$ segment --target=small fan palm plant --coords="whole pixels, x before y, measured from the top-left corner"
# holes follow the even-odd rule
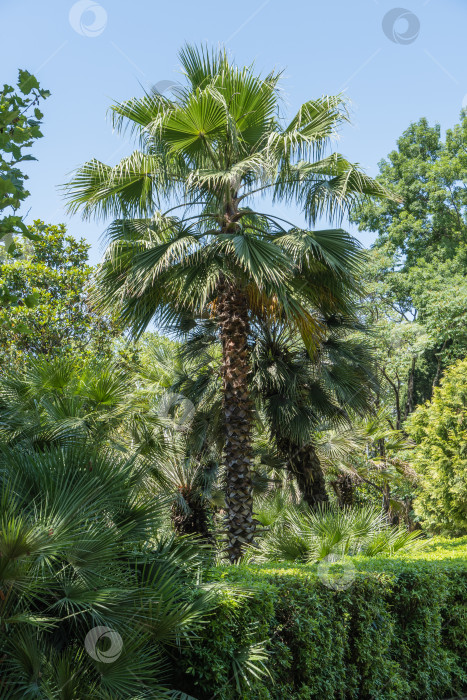
[[[260,543],[260,554],[252,552],[254,558],[270,561],[303,561],[314,562],[319,561],[330,555],[349,556],[360,554],[371,557],[380,555],[391,556],[402,550],[421,547],[423,543],[419,533],[409,532],[404,528],[391,527],[385,513],[373,506],[350,507],[339,509],[332,508],[328,505],[321,504],[312,512],[290,505],[283,509]]]
[[[194,535],[208,542],[213,542],[213,523],[215,487],[218,474],[218,464],[216,460],[198,461],[194,458],[187,455],[185,444],[183,450],[172,459],[166,461],[160,471],[161,491],[170,501],[171,521],[175,532],[179,535]]]
[[[171,99],[155,91],[111,107],[116,130],[131,129],[141,148],[113,167],[93,159],[80,168],[66,188],[72,213],[81,210],[85,216],[115,216],[108,230],[109,245],[98,279],[101,306],[119,309],[122,320],[130,325],[135,335],[142,332],[154,318],[167,325],[185,314],[216,317],[222,349],[222,374],[225,432],[224,459],[227,478],[226,501],[229,560],[235,562],[254,538],[251,474],[252,453],[251,444],[252,405],[248,383],[251,369],[248,348],[251,310],[262,309],[299,329],[310,351],[320,327],[310,310],[317,298],[326,299],[330,310],[345,307],[348,289],[354,287],[361,257],[357,243],[341,229],[310,232],[280,219],[257,208],[257,195],[269,194],[273,201],[298,204],[310,225],[323,215],[337,220],[362,196],[387,196],[386,190],[337,153],[329,153],[330,140],[347,117],[343,98],[328,96],[306,102],[287,125],[279,109],[279,73],[258,77],[252,67],[240,68],[232,64],[223,50],[210,52],[187,46],[179,54],[186,80]]]
[[[164,390],[156,392],[146,386],[138,389],[139,377],[137,373],[115,363],[82,362],[73,356],[31,360],[21,370],[6,370],[0,377],[0,443],[20,448],[23,443],[39,451],[54,446],[92,444],[97,447],[140,456],[151,464],[153,476],[158,478],[160,466],[174,454],[174,446],[166,427],[172,424],[162,403]]]
[[[199,546],[186,539],[176,541],[158,534],[164,506],[143,488],[147,474],[133,461],[80,446],[72,448],[54,448],[43,451],[1,449],[0,456],[0,655],[1,660],[0,693],[1,699],[40,698],[98,698],[174,697],[167,651],[195,634],[198,625],[213,608],[216,598],[215,586],[203,586],[201,576],[206,558]]]
[[[133,368],[137,388],[135,392],[141,412],[146,405],[145,417],[154,412],[159,418],[159,428],[163,430],[166,446],[165,454],[149,449],[149,441],[132,431],[139,446],[138,451],[150,466],[154,455],[160,491],[170,500],[171,521],[176,533],[180,535],[196,535],[207,541],[213,542],[213,516],[219,494],[219,483],[221,448],[220,430],[215,424],[221,412],[219,408],[220,400],[218,388],[212,403],[212,392],[206,392],[205,374],[211,383],[211,367],[205,367],[209,360],[206,356],[200,366],[200,358],[190,361],[184,357],[179,344],[148,332],[137,345],[138,362]],[[146,427],[150,426],[151,421],[146,420]],[[216,359],[216,370],[220,366]]]
[[[119,442],[119,432],[130,416],[131,377],[124,370],[107,362],[85,364],[72,357],[59,357],[47,359],[30,359],[22,370],[5,371],[0,378],[0,440],[13,445],[25,440],[40,446],[91,441],[97,443]]]

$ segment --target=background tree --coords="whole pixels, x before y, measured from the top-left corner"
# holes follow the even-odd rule
[[[377,233],[366,274],[368,297],[365,313],[367,323],[374,328],[382,390],[376,400],[392,405],[392,425],[398,429],[417,404],[428,400],[448,364],[467,355],[467,278],[467,154],[464,143],[467,132],[467,116],[462,111],[460,123],[448,131],[443,141],[439,125],[431,127],[424,118],[408,127],[397,143],[397,149],[381,162],[378,180],[399,194],[400,202],[386,200],[366,202],[352,215],[360,228]]]
[[[416,529],[420,526],[413,513],[413,498],[419,485],[419,481],[417,475],[409,462],[411,443],[402,431],[393,429],[388,425],[387,408],[369,412],[362,417],[355,413],[350,412],[348,425],[325,431],[318,436],[317,445],[317,452],[327,476],[328,481],[334,490],[339,507],[370,504],[382,509],[392,524],[404,523],[410,529]]]
[[[328,490],[317,447],[319,434],[332,429],[349,428],[354,412],[362,415],[372,410],[371,393],[375,380],[372,370],[373,360],[365,345],[356,335],[356,330],[362,330],[352,318],[322,317],[322,324],[327,330],[315,354],[310,357],[300,338],[283,328],[261,323],[256,326],[257,336],[253,354],[253,379],[255,394],[261,405],[266,426],[286,469],[297,480],[303,500],[313,509],[329,500]]]
[[[41,88],[36,78],[25,70],[19,70],[17,89],[4,83],[0,96],[0,238],[8,249],[14,244],[14,236],[21,233],[29,239],[33,234],[24,224],[21,216],[16,213],[29,194],[24,185],[28,177],[18,166],[21,162],[36,160],[30,153],[24,153],[23,149],[31,148],[35,140],[42,137],[40,126],[43,115],[38,106],[40,101],[50,96],[50,92]],[[5,213],[10,209],[13,213]]]
[[[309,309],[326,288],[329,307],[341,308],[358,267],[359,251],[351,237],[339,230],[310,233],[292,226],[286,231],[281,220],[248,207],[256,193],[268,193],[277,201],[297,203],[310,224],[323,214],[337,219],[362,195],[381,195],[387,192],[337,153],[326,155],[331,139],[346,116],[342,97],[327,97],[305,103],[287,126],[278,106],[278,73],[259,78],[251,67],[239,68],[229,62],[225,52],[186,48],[179,54],[187,82],[171,100],[156,92],[112,107],[116,129],[130,128],[139,138],[142,148],[113,168],[95,160],[84,164],[68,186],[71,212],[81,209],[85,215],[111,215],[118,217],[108,230],[111,243],[99,277],[102,304],[119,306],[122,318],[132,324],[135,334],[144,330],[157,313],[165,323],[184,311],[199,317],[211,313],[217,320],[223,355],[222,369],[225,425],[226,502],[229,558],[235,562],[254,537],[251,473],[252,455],[252,406],[249,391],[250,361],[248,351],[251,309],[266,308],[300,330],[308,348],[312,347],[319,328]],[[161,200],[166,202],[166,213],[159,212]]]
[[[390,184],[400,197],[400,201],[384,200],[365,203],[354,217],[362,229],[373,231],[378,234],[375,246],[393,255],[403,271],[407,271],[418,264],[419,259],[430,261],[439,254],[445,260],[456,257],[460,242],[467,243],[466,211],[467,199],[467,186],[465,174],[467,170],[467,153],[464,146],[467,127],[467,114],[462,111],[460,124],[447,131],[445,141],[441,137],[440,125],[431,127],[425,117],[410,125],[397,142],[397,150],[391,152],[386,160],[380,161],[378,181]]]
[[[433,530],[451,534],[467,533],[467,460],[466,451],[467,429],[467,359],[456,363],[447,370],[441,382],[441,386],[435,388],[432,400],[418,407],[407,423],[407,430],[416,444],[410,457],[412,465],[420,478],[421,486],[414,504],[415,510],[426,525]]]
[[[90,293],[93,282],[93,270],[88,264],[88,251],[90,246],[82,240],[78,241],[66,234],[65,225],[44,225],[40,220],[28,229],[33,237],[32,241],[22,240],[11,253],[5,253],[0,259],[0,354],[3,365],[9,362],[16,364],[26,357],[55,356],[65,352],[101,356],[110,354],[112,340],[120,331],[115,319],[100,314],[91,302]]]
[[[311,508],[328,501],[328,486],[321,464],[318,444],[324,434],[334,428],[339,434],[349,429],[358,416],[372,412],[372,392],[376,381],[373,372],[373,357],[361,337],[362,327],[352,318],[321,318],[326,333],[312,358],[299,335],[283,325],[258,316],[252,322],[250,353],[252,359],[251,392],[255,410],[253,454],[255,459],[254,479],[259,480],[261,472],[269,476],[270,484],[281,474],[278,480],[296,479],[302,497]],[[185,394],[197,407],[192,426],[197,438],[202,435],[206,443],[216,444],[222,421],[219,410],[221,387],[219,380],[221,357],[215,321],[204,320],[196,324],[179,350],[180,357],[190,360],[178,375],[172,389]],[[332,461],[327,454],[327,465]]]

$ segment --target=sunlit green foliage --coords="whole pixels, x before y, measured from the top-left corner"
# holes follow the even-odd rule
[[[30,239],[34,234],[25,226],[21,216],[16,213],[29,194],[24,185],[27,175],[18,167],[20,163],[36,159],[29,153],[24,153],[22,149],[29,149],[36,139],[43,137],[40,128],[43,115],[39,108],[40,102],[50,96],[49,92],[41,88],[35,76],[24,70],[19,70],[17,88],[4,84],[0,94],[0,238],[7,249],[14,249],[13,237],[20,233]]]
[[[3,365],[7,362],[17,364],[27,357],[54,356],[70,353],[100,356],[109,356],[112,338],[120,331],[113,319],[98,314],[89,299],[93,281],[93,270],[88,263],[89,244],[82,240],[78,241],[67,234],[64,225],[44,225],[40,220],[28,229],[34,237],[33,241],[22,240],[11,254],[5,253],[0,259],[0,355]]]
[[[420,476],[421,484],[416,497],[415,508],[421,518],[429,528],[453,533],[460,532],[467,533],[467,360],[462,360],[449,368],[442,380],[441,386],[435,389],[433,399],[418,408],[411,417],[406,427],[416,444],[411,459],[414,468]]]
[[[397,148],[381,161],[378,180],[399,194],[400,202],[386,200],[367,202],[352,216],[361,229],[377,233],[366,274],[368,300],[364,310],[367,321],[374,331],[382,386],[381,399],[389,403],[392,409],[394,427],[399,428],[417,404],[429,399],[445,368],[455,360],[467,355],[467,281],[467,156],[464,144],[467,132],[467,114],[462,112],[460,122],[442,138],[440,125],[430,126],[425,118],[410,125],[397,141]]]
[[[386,517],[381,510],[371,506],[337,509],[321,506],[311,513],[293,506],[285,506],[259,543],[259,553],[251,551],[252,560],[313,562],[322,560],[330,555],[341,557],[363,554],[370,557],[382,555],[392,556],[399,551],[406,551],[420,547],[423,543],[418,533],[408,533],[405,528],[390,527]]]
[[[261,700],[291,699],[296,700],[344,697],[353,700],[374,697],[384,700],[397,700],[408,697],[418,700],[436,700],[463,695],[467,689],[467,671],[465,665],[467,650],[467,539],[434,541],[419,551],[408,551],[389,558],[354,556],[355,580],[344,590],[336,591],[323,584],[316,565],[273,563],[219,569],[216,575],[224,580],[241,582],[255,589],[257,595],[241,603],[226,600],[200,641],[187,651],[180,661],[188,679],[184,687],[201,700],[206,700],[216,693],[226,700],[257,698]],[[231,679],[232,657],[243,645],[248,646],[264,639],[268,640],[266,647],[272,680],[256,682],[242,694],[238,694]]]

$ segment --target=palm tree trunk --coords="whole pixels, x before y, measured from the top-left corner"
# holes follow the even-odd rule
[[[279,449],[283,453],[287,460],[286,464],[288,469],[296,479],[304,500],[313,511],[320,504],[327,504],[329,500],[325,484],[324,474],[314,445],[310,444],[300,447],[286,440],[278,438],[277,442]]]
[[[218,287],[218,321],[220,329],[223,356],[221,372],[223,383],[223,395],[225,430],[224,460],[226,472],[227,548],[229,559],[232,563],[237,562],[241,557],[245,547],[253,543],[256,525],[253,515],[253,505],[251,471],[252,461],[251,429],[252,411],[249,389],[250,362],[247,342],[249,330],[248,305],[245,294],[233,283],[223,279]]]
[[[179,536],[196,535],[208,542],[212,543],[212,534],[210,528],[207,503],[200,494],[194,493],[189,489],[182,488],[180,491],[188,507],[188,511],[176,503],[171,506],[171,519],[175,531]]]
[[[315,447],[311,444],[300,449],[294,461],[299,468],[297,472],[297,480],[305,501],[312,510],[321,504],[327,504],[329,500],[325,484],[324,474]]]
[[[335,492],[337,499],[339,508],[350,507],[354,505],[354,483],[352,477],[348,474],[340,473],[336,479],[331,482],[331,484]]]

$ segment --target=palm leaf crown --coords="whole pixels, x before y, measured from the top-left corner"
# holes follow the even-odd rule
[[[113,167],[93,159],[80,168],[66,187],[70,212],[82,211],[84,217],[114,217],[108,230],[109,244],[100,273],[100,301],[104,308],[117,303],[124,318],[138,335],[155,316],[167,323],[182,312],[201,314],[215,299],[220,278],[234,279],[247,295],[251,311],[272,310],[304,331],[319,328],[309,311],[318,302],[332,310],[346,298],[343,290],[351,291],[363,256],[356,241],[341,229],[309,232],[273,215],[252,209],[258,195],[269,194],[273,203],[296,203],[311,226],[321,215],[337,221],[363,196],[389,196],[385,189],[337,153],[327,154],[332,139],[348,117],[343,96],[327,96],[306,102],[288,125],[281,114],[277,72],[262,78],[255,75],[252,66],[240,68],[230,63],[225,52],[187,46],[179,53],[186,82],[175,89],[171,99],[154,89],[141,97],[111,106],[114,127],[121,132],[129,129],[138,140],[140,149]]]

